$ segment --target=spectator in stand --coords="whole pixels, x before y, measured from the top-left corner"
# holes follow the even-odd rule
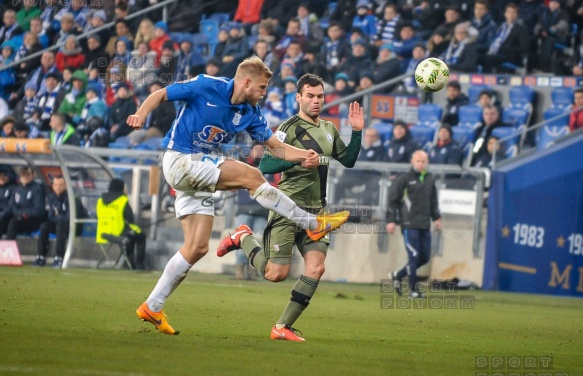
[[[469,99],[466,94],[461,92],[461,86],[458,81],[454,80],[450,80],[446,85],[447,97],[447,103],[444,109],[444,113],[442,119],[442,123],[445,123],[451,126],[456,126],[459,122],[458,111],[460,107],[469,104]]]
[[[56,55],[55,60],[56,65],[58,70],[62,72],[65,67],[70,67],[74,69],[82,68],[85,61],[85,55],[79,45],[75,36],[70,35],[66,39],[65,43],[59,50]]]
[[[44,31],[51,40],[54,35],[58,30],[52,27],[52,23],[58,10],[58,0],[44,0],[45,5],[42,8],[42,12],[40,15],[42,22],[42,27]],[[58,22],[56,25],[59,26]]]
[[[372,71],[362,71],[364,72],[360,72],[358,85],[356,89],[356,92],[358,92],[371,88],[375,83],[374,79],[374,75]],[[364,96],[362,96],[356,99],[361,104],[364,100]]]
[[[52,114],[58,110],[66,95],[66,92],[61,88],[60,81],[60,75],[56,72],[52,72],[47,75],[45,82],[46,89],[44,94],[40,96],[37,110],[37,115],[40,119],[39,126],[39,131],[46,131],[50,130],[49,122]]]
[[[261,8],[265,0],[239,0],[238,3],[237,9],[232,20],[241,23],[242,27],[245,31],[247,35],[250,35],[252,26],[258,24],[261,20],[260,11],[261,13]]]
[[[278,127],[287,117],[287,113],[285,108],[285,104],[283,100],[281,89],[274,87],[269,90],[265,104],[262,108],[262,112],[269,128],[275,131]]]
[[[33,265],[36,266],[45,266],[46,262],[46,257],[50,246],[49,239],[50,234],[56,234],[55,254],[52,266],[54,268],[61,268],[66,249],[70,225],[70,215],[69,200],[65,180],[62,175],[56,175],[52,181],[52,186],[53,192],[49,193],[48,198],[48,219],[40,225],[40,233],[37,245],[37,257]],[[87,217],[87,213],[80,199],[75,197],[76,214],[76,218],[82,218]],[[76,228],[78,235],[82,229],[82,225]]]
[[[99,38],[101,46],[109,40],[111,35],[109,29],[104,29],[98,32],[94,32],[92,31],[103,26],[107,23],[107,16],[104,10],[98,10],[94,12],[89,24],[85,29],[85,33],[90,33],[91,37],[97,35]]]
[[[231,22],[229,25],[229,36],[226,43],[225,49],[222,56],[222,62],[221,75],[231,78],[234,77],[238,64],[243,61],[244,58],[248,57],[249,53],[249,44],[246,36],[241,26],[238,22]]]
[[[307,3],[301,3],[297,9],[297,18],[300,22],[300,26],[301,34],[307,38],[308,42],[307,48],[319,48],[324,39],[324,35],[323,31],[318,22],[317,16],[313,13],[311,13]]]
[[[356,0],[338,0],[336,7],[334,11],[330,16],[330,20],[338,23],[342,30],[348,31],[351,30],[353,20],[356,15]]]
[[[343,63],[339,65],[337,71],[347,74],[349,78],[349,86],[356,87],[359,80],[360,72],[367,71],[372,71],[374,64],[368,53],[368,44],[366,40],[361,38],[352,43],[352,53]]]
[[[494,157],[496,162],[502,161],[505,157],[504,153],[499,142],[499,138],[495,136],[490,136],[487,140],[486,152],[485,152],[475,160],[472,163],[474,167],[486,167],[491,169],[493,167]]]
[[[497,26],[489,13],[487,0],[476,0],[474,7],[474,17],[471,22],[472,33],[476,33],[477,37],[475,43],[478,56],[478,61],[482,61],[486,54],[496,35]]]
[[[290,117],[297,113],[299,106],[298,102],[296,98],[297,90],[297,78],[294,76],[290,76],[284,79],[284,95],[285,109],[287,113],[287,117]]]
[[[101,118],[104,121],[107,115],[108,110],[105,103],[101,98],[101,87],[94,85],[88,85],[86,92],[86,96],[87,100],[83,109],[80,116],[80,119],[77,126],[78,133],[84,132],[88,134],[88,130],[83,131],[79,132],[81,127],[87,129],[87,120],[93,117]]]
[[[432,147],[429,153],[429,160],[431,164],[444,164],[461,166],[463,161],[463,153],[460,145],[456,141],[452,139],[453,133],[452,127],[447,124],[442,124],[438,131],[437,142]]]
[[[571,133],[579,129],[583,128],[583,88],[579,88],[575,90],[574,95],[573,112],[571,112],[569,120],[569,127]]]
[[[148,45],[155,37],[155,30],[154,23],[148,18],[144,18],[140,23],[134,39],[134,43],[136,47],[142,42],[144,42]]]
[[[334,101],[342,98],[353,93],[355,90],[348,85],[349,77],[344,73],[338,73],[334,79],[334,89],[331,93],[325,94],[325,103],[331,103]],[[348,103],[344,103],[335,106],[329,107],[327,113],[330,115],[335,116],[346,117],[348,114]]]
[[[32,125],[36,125],[40,119],[36,111],[39,103],[39,99],[36,95],[37,89],[35,83],[30,82],[25,85],[25,95],[18,103],[13,113],[16,119]]]
[[[536,50],[534,43],[535,42],[534,31],[535,27],[539,20],[540,16],[545,10],[544,1],[540,0],[524,0],[519,2],[519,11],[520,19],[527,30],[528,34],[531,38],[531,42],[534,42],[530,46],[534,49],[530,52],[535,52]]]
[[[120,59],[116,59],[111,62],[107,72],[105,80],[106,90],[105,100],[108,107],[112,105],[115,100],[115,96],[118,88],[122,83],[130,87],[130,84],[127,80],[127,68]]]
[[[458,72],[464,72],[468,73],[477,71],[477,52],[473,37],[469,36],[470,22],[463,22],[457,24],[454,31],[454,35],[448,47],[440,58],[445,62],[451,71]]]
[[[282,35],[287,25],[289,28],[289,22],[297,12],[297,9],[302,0],[288,0],[284,1],[278,0],[264,0],[263,4],[261,8],[260,19],[269,21],[275,25],[277,25],[276,34]]]
[[[307,46],[307,40],[305,36],[301,35],[300,21],[296,18],[292,18],[289,22],[286,30],[286,34],[282,36],[274,48],[273,51],[280,61],[287,51],[287,49],[292,40],[297,41],[300,45],[303,52]]]
[[[394,53],[392,44],[384,44],[380,46],[378,56],[374,64],[373,73],[373,81],[376,83],[381,83],[397,77],[401,74],[401,63]],[[395,85],[383,89],[383,93],[389,93],[394,89]]]
[[[294,70],[294,75],[299,76],[302,71],[301,65],[304,57],[304,51],[301,46],[299,42],[293,39],[288,46],[285,54],[282,58],[282,61],[288,61],[293,63],[295,67]],[[316,72],[311,72],[314,73]]]
[[[447,37],[448,33],[448,30],[440,27],[436,29],[430,37],[427,43],[427,57],[440,57],[449,46],[450,41]]]
[[[61,113],[55,113],[51,115],[50,126],[51,130],[50,135],[50,139],[51,145],[63,145],[80,146],[80,140],[73,126],[67,123],[66,119],[66,115]]]
[[[19,99],[24,95],[24,90],[26,83],[31,82],[35,83],[38,88],[37,96],[42,96],[46,91],[45,80],[47,76],[51,73],[58,72],[58,71],[54,63],[55,56],[53,52],[45,51],[41,57],[41,66],[36,69],[30,73],[24,81],[26,82],[19,88],[17,92],[13,92],[10,97],[10,103],[13,103],[12,107],[14,107]]]
[[[69,13],[64,13],[60,21],[60,27],[58,31],[53,38],[53,44],[64,44],[68,36],[75,36],[79,34],[74,28],[74,16]]]
[[[205,63],[204,58],[194,45],[191,35],[186,35],[180,42],[180,50],[178,51],[177,62],[177,70],[176,68],[177,77],[175,81],[181,81],[186,80],[191,69],[198,66],[201,70]]]
[[[262,20],[257,27],[257,40],[262,40],[268,43],[270,48],[275,44],[276,40],[275,27],[274,23],[268,20]]]
[[[277,70],[279,65],[279,61],[271,51],[270,46],[268,42],[260,39],[255,43],[254,48],[254,52],[272,72]]]
[[[162,53],[158,70],[156,72],[156,77],[165,85],[171,84],[176,81],[176,68],[178,59],[176,50],[174,48],[174,42],[170,41],[166,41],[162,49]]]
[[[485,57],[483,64],[483,68],[484,72],[504,72],[503,63],[508,62],[520,66],[524,64],[522,60],[529,50],[529,39],[527,30],[518,19],[518,7],[514,4],[508,4],[505,9],[504,17],[506,21],[499,26],[495,37]]]
[[[132,51],[131,56],[132,56],[127,69],[127,73],[128,79],[132,84],[134,88],[134,94],[142,101],[149,93],[148,88],[151,81],[155,77],[156,71],[156,52],[150,51],[146,41],[141,41],[137,46],[136,50]]]
[[[117,40],[122,37],[127,38],[130,42],[131,46],[127,47],[130,52],[133,48],[133,42],[134,38],[130,30],[129,25],[127,21],[123,19],[117,19],[115,22],[115,32],[116,34],[110,37],[105,48],[105,51],[112,56],[116,53],[115,49]],[[151,49],[155,49],[150,44]],[[159,47],[161,48],[162,41]],[[153,44],[153,41],[149,42]],[[158,46],[158,44],[155,45]]]
[[[8,138],[15,137],[14,128],[15,124],[15,120],[13,116],[5,116],[7,117],[3,117],[0,121],[0,137],[3,138]],[[1,238],[1,233],[0,236]]]
[[[391,3],[387,3],[384,7],[383,14],[383,18],[379,20],[376,29],[376,34],[373,39],[375,44],[379,46],[383,44],[391,44],[396,40],[397,34],[398,25],[400,21],[401,17],[397,10],[397,6]]]
[[[90,70],[92,68],[97,68],[100,76],[104,78],[108,67],[110,63],[111,56],[103,49],[102,44],[102,40],[98,34],[94,34],[89,36],[87,40],[88,51],[85,54],[85,59],[84,63],[82,67],[86,70]]]
[[[4,65],[7,65],[13,62],[15,55],[15,49],[13,44],[11,41],[7,41],[1,44],[2,54],[0,60],[0,98],[5,100],[9,100],[11,91],[13,90],[16,83],[16,76],[13,68],[2,69]]]
[[[117,20],[125,20],[128,28],[131,31],[137,30],[138,26],[137,22],[139,22],[142,18],[136,18],[128,20],[127,17],[129,14],[129,6],[127,1],[121,0],[122,1],[117,1],[114,10],[114,18]]]
[[[403,60],[407,60],[412,58],[412,51],[417,43],[421,42],[421,39],[416,35],[412,24],[408,22],[403,22],[400,29],[399,34],[400,38],[396,41],[393,44],[394,51],[399,58]]]
[[[40,134],[38,130],[34,125],[30,125],[21,120],[16,121],[14,131],[16,138],[23,139],[33,139],[40,138]]]
[[[283,60],[280,66],[279,72],[271,79],[269,83],[269,87],[276,87],[280,88],[285,93],[285,80],[290,77],[295,77],[294,73],[296,68],[295,64],[291,61],[287,60]]]
[[[325,57],[326,68],[330,71],[330,75],[337,71],[338,66],[342,64],[351,54],[351,46],[339,24],[339,23],[332,21],[329,25],[327,31],[327,36],[321,48],[321,55]]]
[[[18,62],[23,59],[37,53],[43,49],[37,35],[31,32],[27,32],[24,36],[23,44],[18,49],[14,58],[14,62]],[[37,57],[30,60],[22,62],[13,69],[17,76],[17,82],[22,83],[25,78],[35,69],[40,65],[40,57]]]
[[[41,223],[45,220],[46,216],[45,203],[46,201],[44,189],[41,185],[34,181],[34,174],[32,168],[28,166],[25,166],[20,168],[19,177],[20,183],[14,188],[9,205],[11,207],[12,217],[8,223],[6,231],[6,240],[15,240],[18,233],[35,231],[39,229]]]
[[[299,70],[302,74],[309,73],[315,74],[319,76],[326,82],[330,82],[332,78],[330,72],[326,68],[325,64],[319,56],[317,48],[314,51],[313,47],[308,47],[308,49],[303,55],[303,59],[299,63],[300,68]]]
[[[208,60],[205,67],[205,74],[210,75],[208,76],[218,77],[220,72],[221,66],[221,61],[213,57]]]
[[[71,92],[72,86],[72,76],[75,70],[73,68],[69,67],[65,67],[65,68],[62,73],[62,87],[66,92],[67,94]]]
[[[87,99],[86,98],[87,75],[83,70],[78,70],[73,73],[71,81],[72,81],[72,89],[65,97],[58,111],[67,117],[67,121],[72,122],[76,126],[80,120],[80,117],[85,105]]]
[[[16,176],[12,168],[6,165],[0,165],[0,240],[6,232],[9,222],[12,217],[12,213],[10,203],[13,192],[16,188]],[[2,132],[2,128],[0,125],[0,135]]]
[[[109,111],[109,119],[112,141],[122,136],[126,136],[134,130],[125,122],[130,115],[134,114],[137,108],[136,104],[130,93],[129,86],[122,82],[117,88],[116,99]]]
[[[229,38],[229,23],[225,23],[220,27],[218,35],[218,43],[215,45],[213,57],[221,61]]]
[[[30,20],[30,26],[31,30],[30,31],[38,36],[41,45],[43,49],[47,48],[49,45],[50,39],[49,37],[42,28],[42,21],[39,17],[35,17]]]
[[[424,40],[428,39],[436,29],[441,19],[440,8],[437,8],[440,2],[421,1],[420,4],[411,9],[411,17],[413,22],[416,26],[416,30],[421,39]]]
[[[367,0],[358,0],[356,6],[356,14],[352,22],[352,28],[359,27],[368,40],[373,40],[377,33],[376,27],[377,19],[374,15],[370,14],[370,2]]]
[[[54,18],[52,25],[54,30],[59,31],[58,25],[65,15],[66,14],[71,14],[73,21],[73,25],[72,25],[74,32],[78,34],[82,33],[86,25],[89,9],[86,5],[86,0],[71,0],[70,5],[65,7],[60,10]],[[61,27],[63,25],[61,22]]]
[[[138,130],[134,130],[128,135],[132,144],[133,145],[137,145],[150,138],[155,137],[164,137],[170,129],[176,114],[176,109],[174,105],[171,101],[166,101],[161,103],[158,107],[147,116],[145,123],[144,128]],[[161,81],[156,81],[149,85],[149,93],[151,94],[165,87]]]
[[[388,147],[388,156],[387,161],[393,163],[409,163],[414,152],[420,148],[414,140],[409,131],[405,122],[401,120],[396,120],[393,127],[393,136]]]
[[[9,108],[7,103],[4,99],[0,98],[0,118],[1,118],[8,115],[9,113]]]
[[[16,17],[18,25],[25,31],[30,31],[30,23],[31,19],[37,17],[41,15],[41,10],[36,6],[38,1],[34,0],[23,0],[23,7],[16,13]]]
[[[438,27],[448,30],[447,39],[453,38],[454,30],[457,25],[458,24],[463,21],[461,15],[460,10],[455,6],[450,6],[446,8],[445,13],[445,18],[444,22],[439,25]]]
[[[499,110],[496,106],[488,106],[483,109],[483,121],[481,126],[477,129],[476,134],[474,141],[474,147],[472,153],[473,153],[472,160],[476,160],[486,153],[487,146],[485,141],[489,139],[493,130],[499,127],[502,127],[506,125],[501,121]]]
[[[0,29],[0,44],[5,42],[11,40],[14,36],[22,34],[24,31],[17,22],[16,13],[13,9],[7,9],[3,15],[3,25]]]
[[[557,0],[551,0],[540,15],[537,24],[534,29],[534,34],[537,38],[539,47],[537,56],[538,58],[538,68],[544,72],[550,72],[551,64],[553,57],[553,53],[555,44],[567,44],[567,40],[569,36],[570,28],[569,22],[570,22],[569,14],[563,9],[561,9],[561,3]]]
[[[101,119],[96,117],[92,117],[87,120],[87,130],[89,131],[89,135],[86,135],[83,140],[84,146],[85,148],[96,147],[108,147],[110,142],[110,134],[109,130],[105,126],[105,122]]]
[[[404,73],[414,73],[417,66],[427,55],[427,51],[423,43],[417,43],[413,49],[413,58],[408,63]],[[412,75],[403,80],[403,84],[404,88],[407,93],[415,93],[419,88]]]
[[[382,144],[378,131],[373,127],[368,127],[364,132],[363,141],[360,152],[358,156],[358,161],[377,162],[386,161],[387,155],[387,151]],[[346,169],[345,173],[349,171]]]

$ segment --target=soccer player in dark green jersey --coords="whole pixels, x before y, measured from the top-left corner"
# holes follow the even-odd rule
[[[298,206],[311,213],[319,213],[326,205],[326,185],[329,161],[331,157],[337,160],[346,167],[350,168],[354,166],[360,150],[364,120],[363,109],[356,101],[349,105],[348,121],[353,130],[350,143],[346,146],[332,122],[321,119],[320,115],[324,102],[324,87],[322,79],[318,75],[306,74],[299,79],[296,97],[300,112],[280,125],[275,135],[280,141],[298,148],[316,151],[319,155],[319,166],[315,168],[304,168],[300,164],[276,158],[266,153],[259,166],[262,173],[282,173],[279,189],[290,197]],[[285,280],[289,273],[293,246],[296,245],[304,258],[305,270],[291,291],[291,299],[271,332],[271,339],[298,341],[304,341],[292,326],[308,305],[325,270],[325,258],[329,243],[329,234],[316,241],[309,238],[305,231],[283,216],[271,211],[263,237],[264,243],[263,248],[254,237],[249,227],[243,224],[237,228],[233,234],[225,237],[218,246],[217,255],[221,257],[233,250],[241,248],[249,258],[250,262],[268,281],[277,282]]]

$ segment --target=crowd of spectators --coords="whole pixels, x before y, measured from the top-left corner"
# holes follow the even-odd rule
[[[128,16],[157,2],[140,0],[103,1],[98,8],[84,0],[70,2],[25,0],[4,5],[0,41],[2,52],[0,63],[0,119],[14,123],[13,130],[30,137],[50,137],[56,144],[68,139],[87,146],[103,146],[133,132],[124,121],[153,89],[205,73],[210,75],[232,77],[239,62],[256,53],[274,72],[263,107],[270,126],[274,127],[297,111],[295,97],[297,78],[308,72],[320,75],[330,86],[325,99],[329,102],[414,70],[420,60],[429,56],[442,58],[454,72],[510,72],[524,65],[524,69],[546,73],[583,75],[582,50],[573,44],[574,26],[583,24],[583,2],[520,0],[515,4],[507,2],[448,0],[417,1],[353,0],[326,1],[316,0],[213,2],[178,1],[170,6],[168,23],[162,22],[162,11],[158,9],[128,20]],[[169,128],[174,109],[168,108],[152,116],[147,123],[156,129],[130,136],[133,142],[140,142],[149,137],[160,137]],[[199,27],[201,19],[216,13],[228,14],[228,19],[220,24],[216,43],[199,43],[194,36],[204,33]],[[414,80],[408,80],[384,89],[385,93],[416,91]],[[56,52],[46,51],[36,58],[22,60],[54,44],[61,44]],[[346,110],[343,105],[329,109],[330,115],[342,115]],[[456,125],[454,110],[444,123]],[[98,29],[108,22],[115,22],[111,29]],[[65,137],[63,132],[74,133],[76,137]],[[82,33],[90,34],[85,38],[77,38]]]

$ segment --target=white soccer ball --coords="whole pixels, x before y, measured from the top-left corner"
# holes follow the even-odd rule
[[[415,71],[415,80],[418,86],[422,89],[429,92],[437,92],[445,87],[449,78],[449,69],[445,63],[441,60],[436,58],[427,58],[418,64]]]

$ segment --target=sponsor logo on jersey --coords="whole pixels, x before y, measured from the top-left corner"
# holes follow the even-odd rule
[[[212,144],[216,143],[220,143],[224,140],[227,135],[227,132],[221,128],[211,125],[206,125],[202,131],[198,133],[198,138],[205,143],[209,143]]]
[[[331,134],[330,133],[326,133],[327,140],[331,143],[333,142],[333,139]]]

